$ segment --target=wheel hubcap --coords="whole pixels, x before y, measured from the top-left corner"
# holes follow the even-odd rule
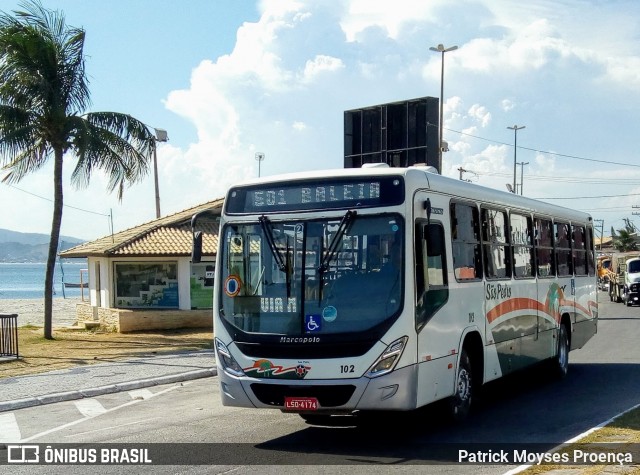
[[[471,385],[470,376],[466,369],[461,369],[458,376],[458,395],[459,399],[463,402],[469,399],[470,389]]]

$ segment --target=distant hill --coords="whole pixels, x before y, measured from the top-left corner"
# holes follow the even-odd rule
[[[46,234],[32,233],[22,233],[5,229],[0,229],[0,262],[46,262],[50,236]],[[86,241],[85,240],[67,236],[60,236],[60,251],[70,248]]]

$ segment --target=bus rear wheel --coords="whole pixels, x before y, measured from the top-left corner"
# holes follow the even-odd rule
[[[569,334],[567,329],[567,325],[563,323],[560,326],[558,334],[557,354],[553,360],[553,371],[558,378],[563,378],[568,374],[570,345],[569,338]]]
[[[474,391],[474,385],[471,361],[465,349],[463,349],[460,356],[460,362],[456,373],[455,392],[450,401],[450,410],[452,419],[457,422],[461,422],[468,417],[471,407]]]

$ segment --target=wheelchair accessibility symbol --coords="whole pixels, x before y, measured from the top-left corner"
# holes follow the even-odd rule
[[[305,327],[306,331],[310,333],[312,332],[316,332],[321,330],[321,324],[322,320],[320,315],[316,315],[310,314],[312,315],[305,315]]]

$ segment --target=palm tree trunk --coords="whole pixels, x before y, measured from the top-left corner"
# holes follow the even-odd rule
[[[53,339],[52,331],[53,289],[55,267],[61,227],[63,204],[63,180],[62,176],[63,160],[63,153],[61,148],[54,149],[54,206],[51,231],[47,261],[45,280],[44,305],[44,339]]]

